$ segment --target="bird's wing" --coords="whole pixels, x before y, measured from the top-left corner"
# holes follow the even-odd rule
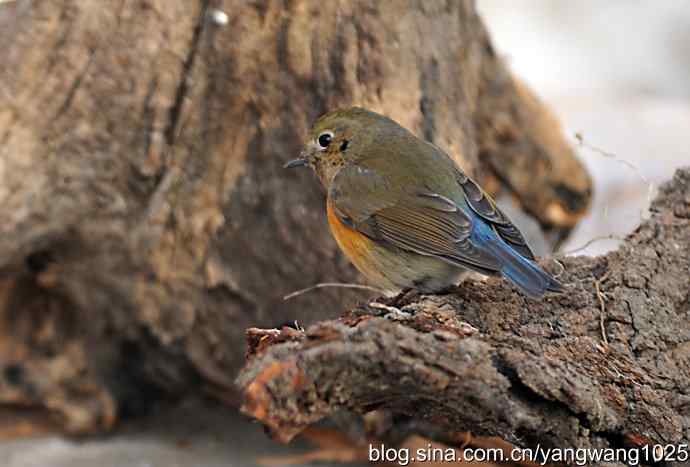
[[[490,196],[483,191],[475,182],[458,169],[456,172],[456,178],[463,191],[466,200],[471,209],[483,219],[489,223],[500,237],[521,255],[531,260],[535,259],[534,255],[521,233],[518,229],[498,207]]]
[[[453,264],[466,267],[487,274],[497,273],[501,266],[493,255],[474,245],[470,239],[473,219],[448,198],[439,194],[427,192],[411,193],[398,193],[391,191],[387,180],[372,170],[347,166],[336,175],[329,192],[329,198],[336,215],[344,223],[375,241],[427,256],[434,256]]]

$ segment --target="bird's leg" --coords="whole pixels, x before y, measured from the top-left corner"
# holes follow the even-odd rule
[[[420,291],[415,288],[411,287],[409,288],[405,288],[401,290],[401,291],[395,299],[395,303],[400,305],[404,305],[414,301],[416,299],[421,295]]]
[[[454,293],[459,288],[460,284],[454,285],[455,284],[451,284],[435,292],[434,293],[434,294],[439,295],[449,295]]]

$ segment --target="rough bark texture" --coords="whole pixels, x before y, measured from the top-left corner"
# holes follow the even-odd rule
[[[238,380],[245,397],[244,411],[264,422],[280,440],[288,440],[307,425],[342,408],[363,412],[383,408],[430,424],[435,429],[450,432],[467,429],[475,433],[497,435],[520,446],[593,447],[641,447],[647,444],[688,444],[690,440],[690,168],[679,170],[672,181],[663,186],[651,208],[652,217],[631,234],[618,250],[601,257],[563,257],[561,281],[567,284],[568,292],[537,301],[524,298],[502,279],[468,283],[446,295],[401,297],[359,306],[337,320],[320,322],[303,331],[287,328],[280,330],[250,330],[250,360]]]
[[[588,207],[591,180],[562,138],[558,124],[528,90],[515,82],[494,50],[471,1],[325,1],[141,0],[101,1],[14,1],[0,7],[0,198],[0,402],[49,409],[69,432],[82,432],[110,427],[119,414],[138,410],[162,390],[176,394],[210,384],[227,393],[243,360],[245,327],[272,327],[295,319],[304,324],[332,316],[362,294],[342,289],[326,289],[282,303],[283,294],[323,281],[359,281],[328,233],[323,213],[323,195],[309,173],[283,172],[281,165],[297,153],[309,124],[321,113],[336,106],[357,104],[385,113],[450,152],[493,193],[515,200],[547,233],[552,244],[563,238]]]

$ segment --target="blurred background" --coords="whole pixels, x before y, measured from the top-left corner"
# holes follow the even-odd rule
[[[656,186],[670,177],[676,167],[690,162],[685,136],[690,135],[690,12],[687,2],[667,0],[663,2],[610,0],[604,2],[589,0],[576,2],[545,0],[478,0],[478,7],[489,29],[497,50],[504,55],[514,72],[542,97],[560,119],[567,135],[590,170],[595,183],[594,203],[590,213],[563,248],[565,252],[577,250],[577,254],[598,254],[615,247],[617,240],[635,227],[643,216]],[[139,421],[106,438],[74,441],[50,436],[37,439],[22,439],[0,442],[0,465],[11,467],[105,467],[116,466],[149,467],[234,466],[253,465],[260,456],[305,452],[305,445],[277,446],[264,435],[260,426],[237,416],[218,415],[212,408],[183,405],[171,412],[157,415],[155,424]],[[612,237],[591,242],[598,237]]]
[[[614,248],[618,241],[611,239],[596,240],[583,250],[578,248],[597,237],[620,237],[631,231],[645,214],[655,186],[669,178],[677,166],[690,164],[690,156],[684,139],[690,129],[690,14],[687,2],[669,0],[664,2],[615,0],[603,2],[588,0],[577,2],[538,0],[479,0],[477,4],[489,29],[497,50],[504,55],[514,73],[525,80],[560,118],[566,134],[593,176],[595,192],[592,209],[562,249],[566,252],[578,249],[578,254],[599,254]]]

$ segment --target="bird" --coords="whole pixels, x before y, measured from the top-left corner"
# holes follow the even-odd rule
[[[331,232],[340,248],[355,267],[374,285],[390,293],[408,290],[430,293],[444,292],[475,271],[486,276],[503,276],[529,297],[538,298],[549,292],[562,292],[565,287],[536,263],[534,254],[519,230],[480,186],[462,171],[449,155],[432,143],[422,140],[390,118],[360,107],[335,109],[317,118],[298,157],[285,164],[284,168],[311,167],[326,191],[326,213]]]

